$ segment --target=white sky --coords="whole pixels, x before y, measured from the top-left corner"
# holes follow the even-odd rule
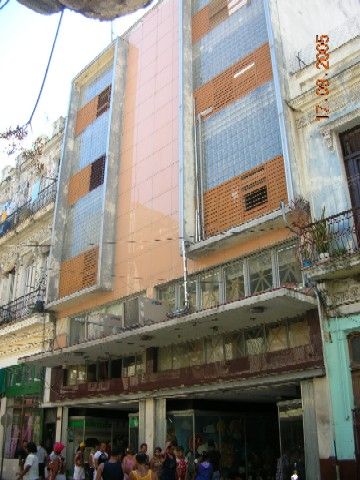
[[[60,14],[48,16],[40,15],[21,5],[15,0],[11,0],[0,12],[0,131],[26,122],[31,114],[43,77]],[[60,32],[45,86],[33,123],[32,140],[42,133],[50,134],[52,123],[61,115],[66,116],[69,98],[71,81],[79,71],[111,42],[111,22],[102,22],[85,18],[81,15],[67,10],[64,14]],[[145,10],[141,10],[133,14],[113,21],[113,30],[115,35],[120,35],[133,23],[142,16]],[[3,167],[15,161],[3,153],[4,148],[0,144],[0,177]]]

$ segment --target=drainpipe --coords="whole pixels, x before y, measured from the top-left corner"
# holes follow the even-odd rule
[[[188,281],[187,279],[188,275],[187,264],[186,247],[185,240],[183,237],[181,240],[181,245],[183,265],[183,275],[184,297],[184,306],[181,308],[166,314],[167,318],[173,318],[181,316],[189,313],[190,307],[188,288]]]

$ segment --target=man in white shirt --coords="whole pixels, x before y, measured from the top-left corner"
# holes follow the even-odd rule
[[[94,480],[96,477],[96,471],[99,465],[108,461],[108,455],[106,452],[106,444],[107,443],[104,442],[100,443],[100,445],[99,450],[95,453],[93,457],[95,470],[94,473]]]
[[[39,463],[37,455],[37,448],[34,442],[29,442],[27,446],[28,455],[27,456],[24,464],[24,468],[22,472],[18,473],[18,478],[20,479],[24,478],[26,480],[39,480]]]

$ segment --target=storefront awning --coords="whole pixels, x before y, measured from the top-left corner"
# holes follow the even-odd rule
[[[164,346],[170,343],[177,343],[190,341],[217,333],[227,333],[261,324],[274,322],[291,318],[300,318],[308,311],[317,308],[316,298],[308,294],[285,288],[280,288],[234,302],[153,324],[144,326],[117,334],[52,351],[45,352],[20,358],[18,362],[34,362],[41,366],[49,367],[84,364],[100,358],[106,358],[132,355],[147,348]]]

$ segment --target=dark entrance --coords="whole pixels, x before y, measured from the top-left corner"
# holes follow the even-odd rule
[[[360,125],[350,130],[346,131],[340,135],[340,139],[344,156],[345,166],[351,199],[353,208],[358,209],[360,208]]]

